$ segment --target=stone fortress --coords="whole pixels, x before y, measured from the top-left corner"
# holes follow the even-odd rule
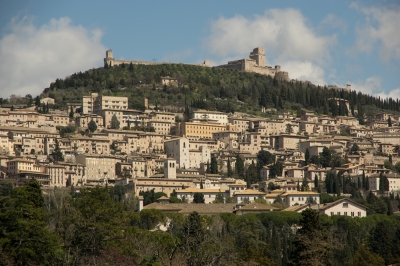
[[[175,64],[177,63],[167,62],[150,62],[146,61],[126,60],[116,60],[113,56],[113,51],[110,49],[106,51],[106,58],[104,58],[104,66],[115,66],[124,64],[128,65],[132,63],[134,65],[154,65],[171,64]],[[209,60],[205,60],[203,64],[184,64],[187,65],[192,65],[197,66],[210,67],[210,62]]]
[[[217,68],[222,68],[240,70],[248,72],[253,72],[274,77],[278,78],[277,79],[289,81],[289,77],[288,72],[282,71],[280,66],[276,65],[274,68],[270,66],[265,66],[265,53],[264,48],[257,47],[251,52],[249,58],[242,59],[231,61],[224,65],[214,66]],[[168,62],[150,62],[146,61],[124,60],[118,60],[114,59],[112,50],[106,50],[106,58],[104,58],[104,66],[114,66],[124,64],[145,65],[150,65],[173,64]],[[207,67],[211,67],[209,60],[205,60],[203,64],[186,64],[191,65]]]
[[[289,81],[289,77],[288,72],[281,71],[281,67],[277,64],[274,68],[265,65],[265,55],[264,48],[257,47],[253,49],[248,58],[231,61],[224,65],[216,66],[218,68],[223,68],[239,70],[258,73],[263,75],[267,75],[278,78],[277,79]]]

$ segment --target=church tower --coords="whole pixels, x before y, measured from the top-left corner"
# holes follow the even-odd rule
[[[167,158],[164,162],[164,178],[175,179],[176,179],[176,160],[172,158]]]

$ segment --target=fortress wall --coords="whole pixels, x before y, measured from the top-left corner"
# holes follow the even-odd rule
[[[276,72],[275,77],[280,80],[284,80],[288,81],[290,80],[289,77],[288,72],[280,71],[278,72]]]
[[[144,61],[126,60],[118,60],[106,58],[104,60],[108,65],[115,66],[124,64],[126,65],[130,65],[131,63],[134,65],[154,65],[173,64],[182,64],[184,63],[161,62],[152,62]],[[184,64],[185,65],[199,66],[206,67],[210,67],[209,63],[207,60],[202,64]]]

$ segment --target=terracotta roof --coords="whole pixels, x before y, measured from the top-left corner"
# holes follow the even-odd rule
[[[144,206],[144,209],[157,209],[166,212],[177,212],[185,214],[189,214],[195,211],[201,214],[216,214],[229,212],[233,212],[233,208],[237,205],[235,203],[213,204],[206,204],[184,203],[173,203],[165,204],[157,203],[154,203]]]
[[[271,205],[257,203],[255,202],[248,204],[244,206],[239,209],[235,210],[236,211],[240,210],[243,211],[243,210],[248,211],[273,211],[280,210],[279,208],[271,206]]]
[[[244,195],[253,194],[260,195],[264,195],[267,193],[259,191],[250,189],[245,189],[247,190],[241,190],[237,192],[235,191],[236,192],[235,195]]]
[[[177,191],[177,193],[224,193],[225,191],[226,190],[216,189],[203,189],[190,187],[182,190]]]

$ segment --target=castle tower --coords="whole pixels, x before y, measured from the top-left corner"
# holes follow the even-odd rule
[[[256,47],[258,48],[254,48],[252,52],[251,52],[249,57],[254,60],[256,60],[257,65],[260,66],[264,67],[266,65],[265,54],[264,48]]]
[[[172,158],[167,158],[164,162],[164,178],[175,179],[176,179],[176,160]]]
[[[113,51],[110,49],[106,51],[106,59],[114,59],[113,56]]]
[[[104,58],[104,67],[110,67],[114,65],[113,62],[114,62],[113,53],[111,49],[110,49],[106,51],[106,58]]]

